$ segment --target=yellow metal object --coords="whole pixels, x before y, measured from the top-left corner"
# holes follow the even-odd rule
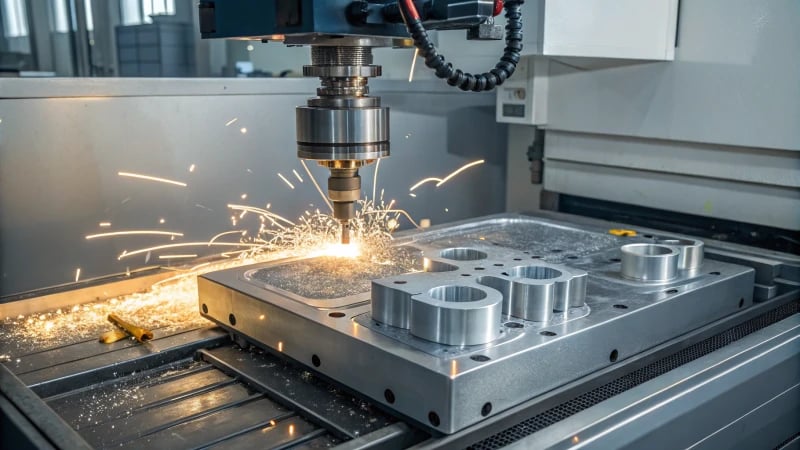
[[[129,337],[129,334],[125,331],[120,329],[116,329],[111,331],[106,332],[100,335],[99,342],[109,344]]]
[[[128,333],[135,337],[139,342],[144,342],[144,341],[153,339],[153,335],[152,331],[137,326],[125,321],[118,316],[114,314],[108,314],[108,320],[123,329]]]
[[[609,229],[608,233],[616,236],[631,237],[635,237],[637,234],[637,232],[633,230],[625,229]]]

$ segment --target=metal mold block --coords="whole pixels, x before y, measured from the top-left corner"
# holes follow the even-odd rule
[[[397,240],[398,246],[411,245],[424,253],[425,273],[395,275],[375,280],[347,302],[337,303],[333,299],[303,300],[297,295],[268,285],[244,280],[243,273],[297,261],[277,262],[204,274],[198,280],[200,303],[207,307],[204,316],[252,343],[280,352],[384,405],[438,432],[452,433],[485,419],[484,404],[491,402],[493,415],[751,305],[755,271],[750,268],[714,260],[704,260],[702,270],[678,270],[671,281],[655,283],[628,279],[620,276],[620,245],[630,243],[654,243],[653,239],[609,236],[606,228],[517,215],[502,215],[411,234]],[[414,319],[410,297],[425,296],[430,303],[446,298],[467,298],[463,305],[489,300],[493,291],[500,297],[529,299],[527,304],[510,300],[505,314],[501,309],[498,338],[480,345],[448,345],[417,337],[409,331]],[[539,278],[556,272],[572,274],[574,282],[560,288],[570,300],[586,302],[584,307],[571,307],[562,313],[549,300],[535,301],[523,289],[559,291],[554,279]],[[382,314],[370,304],[370,295],[387,305]],[[420,283],[420,289],[401,289],[393,282]],[[482,260],[469,251],[446,252],[452,248],[477,250],[487,255]],[[464,286],[487,293],[485,299],[471,290],[459,290]],[[388,388],[394,393],[391,404],[383,394]],[[571,295],[585,288],[585,296]],[[484,320],[498,323],[486,313]],[[236,317],[235,325],[228,320],[232,314]],[[553,281],[553,287],[539,287]],[[436,423],[429,420],[435,412]],[[586,276],[573,276],[580,271]]]

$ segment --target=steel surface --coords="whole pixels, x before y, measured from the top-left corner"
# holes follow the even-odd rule
[[[199,295],[206,317],[252,342],[276,350],[426,426],[445,433],[454,432],[571,381],[604,368],[752,305],[754,269],[708,259],[698,270],[678,270],[674,280],[659,284],[631,281],[620,275],[620,245],[632,243],[652,243],[654,238],[673,238],[665,235],[632,238],[609,236],[606,228],[516,215],[503,215],[410,235],[398,240],[398,244],[423,248],[426,257],[440,258],[441,251],[456,247],[484,252],[487,245],[507,254],[507,268],[532,265],[562,265],[569,271],[587,272],[585,306],[569,308],[565,313],[555,314],[550,322],[526,320],[504,315],[498,339],[482,345],[441,345],[415,336],[407,331],[371,319],[369,290],[349,297],[347,302],[332,300],[299,301],[296,295],[247,281],[243,274],[261,268],[257,266],[216,272],[199,277]],[[484,290],[500,292],[478,283],[480,270],[454,272],[461,286],[474,283]]]

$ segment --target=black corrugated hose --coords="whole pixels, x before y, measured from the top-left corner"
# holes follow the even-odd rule
[[[449,85],[455,86],[464,91],[472,91],[476,92],[489,91],[500,85],[513,74],[520,59],[520,53],[522,49],[522,25],[520,8],[525,0],[505,0],[504,7],[506,14],[506,45],[503,56],[493,69],[482,74],[474,75],[455,68],[440,54],[430,40],[412,0],[397,0],[408,30],[416,47],[425,60],[425,65],[434,70],[437,77],[446,80]]]

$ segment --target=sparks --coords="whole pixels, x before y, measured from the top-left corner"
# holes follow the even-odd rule
[[[106,221],[98,223],[100,224],[97,225],[102,228],[106,228],[111,226],[111,222]]]
[[[286,178],[280,173],[276,174],[293,190],[295,189],[295,186]]]
[[[171,259],[191,258],[195,258],[199,255],[195,254],[167,254],[163,255],[159,255],[159,259],[166,259],[164,260]]]
[[[247,133],[247,129],[246,127],[242,127],[241,129],[240,127],[240,132],[241,134],[245,134]]]
[[[332,205],[325,194],[324,194],[319,185],[307,166],[304,160],[300,160],[301,164],[305,170],[313,184],[323,199],[331,211],[333,211]],[[269,208],[270,204],[266,207]]]
[[[409,193],[409,196],[416,198],[417,196],[417,195],[413,193]]]
[[[159,218],[159,224],[163,224],[165,223],[165,219],[163,218]]]
[[[418,47],[417,49],[416,47],[412,58],[411,66],[409,74],[408,81],[410,84],[413,80],[413,77],[415,72],[415,68],[416,62],[418,55],[419,51]]]
[[[438,187],[442,185],[460,173],[467,169],[484,163],[486,160],[477,160],[466,164],[450,174],[435,185]]]
[[[349,244],[333,243],[324,246],[311,252],[309,256],[314,257],[319,257],[323,256],[332,257],[355,258],[361,255],[361,249],[357,242],[353,242]]]
[[[413,191],[420,186],[428,182],[440,182],[443,180],[442,179],[435,177],[430,177],[421,180],[412,186],[411,186],[409,190]]]
[[[378,159],[376,162],[375,168],[373,176],[373,186],[372,199],[374,200],[375,198],[377,186],[377,178],[379,170],[381,159]]]
[[[195,164],[191,164],[188,169],[189,172],[194,172],[194,171],[196,167],[196,165]]]
[[[238,117],[237,117],[228,121],[225,125],[227,127],[233,124],[237,121],[238,121]]]
[[[184,187],[188,185],[183,182],[157,177],[146,175],[127,172],[118,172],[118,176],[126,177],[142,179],[146,180],[159,182]]]
[[[292,171],[295,176],[299,181],[301,183],[305,182],[298,172],[294,169],[292,169]]]
[[[81,272],[81,268],[77,268],[76,270],[75,277],[75,282],[78,282],[80,278]]]
[[[413,191],[423,184],[430,182],[436,182],[436,187],[439,187],[460,173],[469,168],[478,165],[483,164],[486,160],[478,160],[466,164],[462,166],[450,174],[443,178],[433,177],[429,177],[421,180],[412,186],[410,187],[409,191]]]
[[[127,231],[123,231],[103,233],[87,235],[86,234],[85,239],[89,240],[99,238],[118,236],[131,235],[158,235],[173,236],[182,237],[184,233],[177,232],[173,232],[154,230],[129,230]]]
[[[234,231],[230,231],[219,233],[211,238],[212,239],[208,242],[209,246],[214,243],[217,239],[223,236],[234,234],[239,234],[243,236],[246,232],[246,230],[232,230]]]
[[[205,242],[190,242],[186,243],[170,244],[139,249],[129,252],[123,252],[118,256],[118,260],[139,254],[166,249],[183,247],[200,246],[223,246],[246,247],[258,247],[262,246],[261,244],[239,243],[227,243],[217,242],[213,243]]]

